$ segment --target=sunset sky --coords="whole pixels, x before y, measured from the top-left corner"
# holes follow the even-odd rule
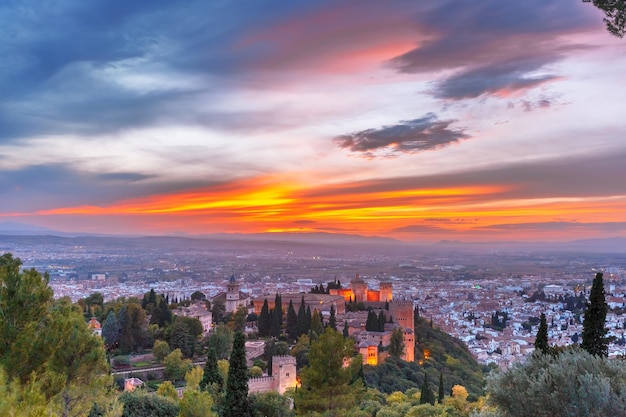
[[[591,4],[576,0],[376,1],[270,1],[59,0],[52,2],[11,0],[0,3],[0,222],[20,222],[68,232],[123,234],[321,232],[385,236],[407,241],[571,240],[580,238],[626,236],[626,41],[606,32],[602,13]]]

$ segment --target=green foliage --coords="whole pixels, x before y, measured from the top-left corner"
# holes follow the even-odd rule
[[[183,359],[182,353],[180,349],[174,349],[164,360],[164,375],[174,381],[182,381],[192,365],[191,360],[187,359]]]
[[[244,306],[240,306],[232,317],[233,323],[233,331],[244,331],[246,326],[248,314],[248,309]]]
[[[429,404],[434,405],[435,401],[435,397],[429,382],[428,378],[428,374],[425,374],[421,390],[420,397],[420,404]]]
[[[324,326],[323,326],[320,312],[319,312],[316,308],[313,313],[311,322],[311,326],[310,330],[316,334],[317,336],[321,335],[324,331]]]
[[[120,399],[123,404],[123,412],[122,417],[152,417],[156,416],[163,417],[177,417],[179,413],[179,408],[177,404],[161,396],[144,393],[140,389],[133,392],[126,392],[121,395]]]
[[[217,354],[214,348],[210,348],[208,353],[207,358],[204,369],[202,379],[200,383],[200,388],[204,391],[210,384],[215,384],[220,391],[223,387],[223,380],[219,372]]]
[[[160,362],[164,362],[163,361],[171,351],[169,344],[165,341],[161,340],[156,340],[153,347],[153,354],[156,359]]]
[[[286,321],[286,332],[287,336],[291,341],[296,340],[299,335],[298,332],[298,317],[295,311],[292,300],[290,300],[287,312]]]
[[[227,326],[223,325],[219,325],[214,328],[210,335],[207,339],[206,343],[206,347],[209,349],[214,348],[216,352],[218,359],[227,359],[230,355],[232,347],[233,339],[233,332]]]
[[[139,351],[148,346],[147,327],[147,320],[145,312],[138,303],[131,302],[123,305],[117,316],[120,331],[119,338],[119,348],[121,352],[126,354]]]
[[[353,340],[344,338],[340,333],[328,328],[320,336],[318,340],[311,344],[308,356],[309,365],[301,371],[302,388],[297,392],[296,403],[299,415],[311,415],[316,412],[328,412],[332,415],[336,415],[342,410],[351,408],[359,399],[362,389],[361,380],[353,378],[361,367],[362,359],[360,355],[352,359],[352,364],[348,367],[343,368],[344,360],[351,358],[353,354]]]
[[[233,347],[229,362],[229,368],[224,401],[220,414],[223,417],[237,416],[246,417],[250,416],[250,409],[248,401],[248,371],[246,363],[245,348],[245,335],[241,332],[236,332],[233,341]]]
[[[213,400],[211,396],[208,392],[203,392],[196,390],[186,390],[179,404],[180,409],[180,413],[178,417],[214,417],[217,415],[212,410],[213,404]]]
[[[604,21],[608,32],[617,37],[622,38],[626,33],[626,2],[623,0],[593,0],[594,5],[605,13]],[[583,2],[591,2],[592,0],[583,0]]]
[[[585,351],[574,349],[555,355],[534,354],[524,363],[516,363],[505,372],[492,375],[488,378],[487,389],[490,395],[490,401],[497,407],[504,417],[523,417],[528,416],[545,417],[620,416],[626,415],[626,368],[620,360],[609,360],[604,357],[592,355]]]
[[[404,333],[402,327],[398,327],[393,330],[390,340],[389,355],[395,358],[400,358],[404,353]]]
[[[295,412],[290,407],[290,403],[289,398],[279,394],[278,392],[267,392],[250,396],[250,400],[252,405],[252,413],[253,417],[295,417]]]
[[[484,376],[481,368],[464,343],[433,326],[426,320],[420,317],[415,323],[416,347],[415,357],[417,361],[424,356],[424,352],[429,352],[429,359],[423,361],[423,367],[428,370],[434,368],[436,374],[443,371],[446,389],[458,384],[466,387],[472,398],[477,398],[483,394]],[[453,361],[448,359],[453,357]]]
[[[591,354],[606,357],[608,356],[608,346],[609,342],[606,336],[607,332],[605,325],[608,308],[605,297],[602,273],[597,273],[593,281],[589,299],[587,306],[583,323],[582,340],[581,347]]]
[[[178,402],[179,398],[178,399],[178,394],[174,386],[171,381],[165,381],[159,385],[157,389],[157,395],[164,397],[171,400],[173,402]]]
[[[271,321],[268,303],[268,299],[265,299],[258,319],[258,332],[260,337],[268,337],[270,334]]]
[[[544,354],[548,353],[549,351],[548,334],[546,317],[544,313],[541,313],[539,326],[536,338],[534,344],[535,349],[540,352]]]
[[[119,344],[119,333],[120,329],[116,314],[114,310],[110,310],[102,327],[102,336],[105,343],[107,349],[112,349],[116,348]]]

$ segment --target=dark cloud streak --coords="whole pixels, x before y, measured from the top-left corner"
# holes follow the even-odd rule
[[[395,125],[385,126],[375,129],[369,129],[336,137],[334,141],[339,147],[357,153],[361,153],[369,158],[379,156],[377,152],[383,152],[384,156],[396,156],[403,153],[413,153],[441,148],[458,142],[463,139],[470,138],[467,134],[460,130],[449,129],[454,120],[438,120],[435,114],[429,113],[422,118],[406,121],[402,121]]]

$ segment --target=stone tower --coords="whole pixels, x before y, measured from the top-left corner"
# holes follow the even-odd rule
[[[393,287],[391,282],[381,282],[379,286],[380,290],[379,302],[384,302],[388,301],[391,302],[393,298],[392,291],[393,293]]]
[[[403,359],[407,361],[414,361],[415,337],[414,331],[415,327],[414,322],[414,318],[413,305],[412,301],[401,301],[395,300],[389,303],[389,311],[393,319],[394,323],[400,325],[403,330],[404,352]]]
[[[290,355],[284,356],[272,356],[272,375],[275,381],[275,385],[274,390],[282,394],[289,388],[295,387],[297,383],[296,376],[296,358]]]
[[[350,286],[355,300],[362,302],[367,301],[367,293],[368,287],[367,283],[360,279],[359,274],[356,274],[355,278],[351,281]]]
[[[236,280],[234,273],[231,277],[227,286],[226,301],[225,306],[226,312],[234,313],[237,309],[239,304],[240,297],[239,292],[240,294],[240,284]]]

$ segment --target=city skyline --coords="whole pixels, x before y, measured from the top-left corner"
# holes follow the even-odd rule
[[[21,222],[68,232],[121,234],[321,232],[384,236],[406,241],[570,240],[595,237],[626,237],[626,122],[622,117],[626,42],[606,32],[602,13],[589,3],[567,1],[504,3],[493,0],[476,2],[314,2],[254,3],[145,1],[86,3],[75,0],[62,0],[53,6],[27,1],[0,7],[0,49],[5,57],[0,65],[0,222]]]

